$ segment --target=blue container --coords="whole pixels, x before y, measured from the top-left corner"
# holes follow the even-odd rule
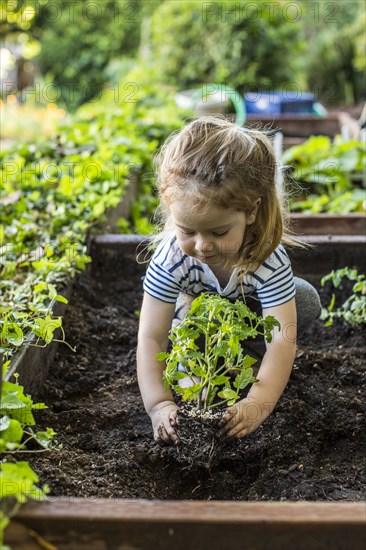
[[[245,106],[248,114],[265,115],[298,114],[309,114],[313,113],[315,98],[313,94],[308,92],[294,92],[283,90],[285,91],[249,92],[244,95]]]
[[[244,98],[247,114],[265,115],[269,115],[274,114],[279,115],[281,112],[281,98],[278,92],[263,92],[259,91],[257,92],[250,92],[245,94]]]

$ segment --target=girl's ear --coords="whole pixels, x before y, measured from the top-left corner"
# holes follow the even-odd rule
[[[247,217],[246,224],[249,225],[253,224],[255,222],[258,209],[261,203],[261,199],[259,197],[255,202],[251,210],[248,212]]]

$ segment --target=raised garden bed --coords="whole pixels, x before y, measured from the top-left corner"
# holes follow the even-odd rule
[[[314,214],[290,213],[290,226],[292,231],[300,235],[366,235],[366,214],[352,214],[339,215],[331,214]]]
[[[275,115],[260,115],[248,114],[246,122],[246,126],[251,127],[277,130],[283,133],[284,139],[284,149],[297,145],[303,142],[311,135],[325,135],[332,137],[341,132],[341,119],[339,113],[329,113],[326,117],[321,117],[314,115],[297,115],[293,114]]]
[[[340,119],[338,113],[333,113],[324,117],[320,117],[315,115],[297,115],[293,114],[273,115],[247,115],[247,126],[258,126],[258,124],[265,126],[270,126],[281,131],[285,136],[292,137],[307,137],[311,135],[325,135],[333,137],[340,132]]]
[[[296,548],[365,548],[365,479],[364,469],[365,425],[363,345],[362,332],[338,323],[327,329],[317,320],[307,335],[300,335],[299,350],[291,380],[275,412],[255,434],[227,446],[218,465],[209,471],[180,463],[176,448],[153,444],[150,422],[143,409],[138,390],[135,369],[135,353],[138,318],[135,312],[140,308],[142,288],[141,276],[146,266],[134,263],[135,250],[139,237],[104,236],[96,238],[92,251],[94,260],[90,271],[78,277],[64,322],[68,341],[77,347],[77,354],[60,345],[41,395],[50,408],[39,416],[39,425],[50,425],[56,430],[63,449],[57,453],[31,457],[30,462],[43,481],[52,485],[52,495],[50,503],[30,503],[21,508],[17,521],[36,531],[59,549],[108,549],[223,548],[291,549]],[[315,283],[330,269],[347,264],[364,269],[363,238],[348,237],[348,242],[324,238],[314,251],[298,252],[294,255],[295,272],[307,274]],[[14,525],[7,538],[27,537],[34,536]],[[322,289],[322,298],[329,301],[329,291]]]
[[[360,132],[359,113],[352,115],[344,111],[333,112],[323,116],[300,114],[274,114],[270,115],[248,114],[245,123],[246,127],[253,127],[259,129],[269,129],[278,131],[283,134],[283,149],[285,150],[293,146],[300,145],[311,136],[324,135],[333,138],[340,133],[347,140],[360,140]]]

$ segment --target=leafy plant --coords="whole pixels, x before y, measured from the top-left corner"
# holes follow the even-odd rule
[[[154,152],[171,132],[182,126],[183,118],[176,106],[171,88],[159,86],[155,71],[146,67],[139,67],[130,72],[128,82],[137,85],[127,91],[131,97],[128,102],[124,96],[118,97],[115,90],[106,90],[99,102],[86,104],[66,123],[59,127],[57,135],[45,142],[16,145],[12,150],[0,152],[2,162],[0,200],[0,292],[2,296],[0,319],[1,349],[9,358],[24,340],[28,341],[33,335],[44,338],[59,321],[48,308],[51,299],[62,300],[62,287],[91,260],[86,253],[86,235],[103,222],[108,209],[116,206],[121,200],[128,184],[129,175],[138,172],[141,181],[139,197],[132,209],[132,230],[126,220],[120,229],[144,233],[151,232],[150,218],[156,204],[156,198],[152,198],[153,172],[151,161]],[[56,291],[55,296],[50,296],[50,284]]]
[[[366,210],[364,193],[354,182],[355,178],[365,184],[364,170],[366,165],[366,149],[364,143],[356,141],[344,142],[338,135],[333,142],[326,136],[312,136],[302,144],[291,148],[285,151],[282,160],[284,164],[292,166],[291,183],[297,185],[297,189],[291,191],[291,210],[298,210],[308,213],[318,213],[322,212],[339,213],[362,212]]]
[[[344,278],[354,282],[352,288],[352,292],[340,307],[335,308],[336,297],[334,293],[329,305],[323,309],[321,318],[326,321],[326,325],[329,326],[333,324],[335,318],[340,318],[351,325],[358,325],[366,323],[366,280],[364,274],[359,274],[357,270],[346,267],[336,270],[332,270],[332,272],[322,278],[321,283],[323,287],[330,280],[335,288],[339,288]]]
[[[26,344],[44,347],[55,339],[55,329],[61,329],[61,341],[66,344],[61,319],[55,315],[52,307],[54,302],[68,302],[62,293],[66,283],[92,260],[87,255],[86,241],[89,234],[104,222],[107,210],[116,206],[121,200],[128,184],[129,175],[136,172],[144,175],[141,195],[134,210],[133,223],[140,228],[147,223],[153,206],[150,199],[152,184],[151,158],[154,152],[172,131],[182,126],[183,119],[174,102],[174,95],[170,88],[160,86],[148,68],[143,67],[132,72],[127,81],[131,86],[120,99],[117,92],[124,89],[123,81],[118,89],[107,90],[99,102],[86,104],[58,130],[57,135],[36,143],[18,143],[12,148],[0,152],[1,167],[0,172],[0,295],[0,363],[4,360],[7,367],[18,349]],[[0,515],[0,542],[3,530],[22,502],[29,498],[45,498],[47,487],[38,487],[38,478],[25,461],[14,462],[19,454],[31,452],[35,445],[41,445],[40,451],[52,448],[53,430],[35,431],[31,408],[43,408],[41,404],[33,404],[30,396],[25,396],[21,386],[5,381],[3,385],[0,414],[0,452],[5,453],[0,469],[1,495],[7,503]]]
[[[20,506],[30,498],[38,500],[44,500],[49,492],[48,485],[38,486],[39,480],[37,475],[25,461],[15,461],[16,455],[26,453],[35,453],[58,449],[62,447],[54,443],[53,439],[56,434],[52,428],[41,431],[35,429],[35,421],[32,410],[41,410],[47,408],[44,403],[34,403],[30,395],[24,395],[24,388],[17,383],[17,374],[15,383],[3,380],[0,385],[0,452],[5,456],[0,465],[0,495],[2,502],[0,513],[0,548],[3,549],[3,532],[10,520],[17,512]],[[3,365],[4,374],[9,366],[10,360]],[[27,448],[32,441],[32,448]],[[34,449],[35,444],[38,448]]]
[[[364,96],[365,63],[360,60],[364,58],[365,42],[365,22],[363,4],[359,2],[342,2],[309,4],[308,0],[298,0],[297,5],[302,9],[303,19],[303,30],[307,43],[307,47],[302,60],[302,64],[306,77],[308,87],[315,90],[319,101],[333,108],[335,104],[341,104],[344,109],[344,103],[352,105],[361,101]],[[319,59],[323,59],[323,63],[318,63]]]
[[[16,463],[3,463],[0,467],[0,497],[2,501],[2,510],[0,510],[0,550],[12,550],[7,546],[3,546],[3,534],[11,519],[18,511],[20,506],[30,498],[37,500],[45,500],[49,490],[46,484],[41,488],[37,485],[39,481],[38,475],[34,472],[26,461],[20,461]]]
[[[206,410],[223,405],[233,405],[239,398],[240,391],[249,384],[257,381],[253,374],[252,366],[257,360],[245,353],[245,341],[262,334],[269,343],[272,338],[271,330],[280,323],[272,316],[263,318],[254,313],[242,302],[238,300],[234,303],[218,295],[201,294],[193,302],[190,310],[184,320],[176,327],[171,330],[170,337],[172,348],[170,352],[157,354],[157,359],[166,361],[166,368],[163,375],[166,388],[172,388],[182,396],[183,400],[194,403],[196,407]],[[187,376],[191,377],[192,385],[186,388],[179,387],[178,381]],[[186,373],[178,371],[179,364],[185,368]],[[206,394],[203,403],[201,397],[205,388]],[[203,339],[202,348],[199,344],[199,339]],[[216,395],[221,399],[215,402]],[[198,377],[199,381],[195,381],[194,377]]]
[[[306,199],[292,202],[291,207],[293,211],[300,211],[305,214],[315,214],[327,212],[329,214],[346,214],[366,211],[365,191],[358,188],[357,188],[341,193],[332,193],[332,195],[322,194],[321,195],[313,194],[308,195]]]

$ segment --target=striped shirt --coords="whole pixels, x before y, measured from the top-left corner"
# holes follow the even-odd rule
[[[258,299],[263,309],[278,306],[292,299],[295,295],[295,288],[290,260],[283,246],[279,245],[275,250],[259,267],[254,273],[245,276],[240,284],[240,268],[234,268],[228,283],[222,288],[217,278],[208,265],[183,253],[177,244],[176,237],[169,236],[159,244],[149,264],[144,281],[144,290],[151,296],[168,303],[175,303],[181,291],[197,297],[203,292],[218,294],[226,298],[233,299],[240,298],[243,294]]]

